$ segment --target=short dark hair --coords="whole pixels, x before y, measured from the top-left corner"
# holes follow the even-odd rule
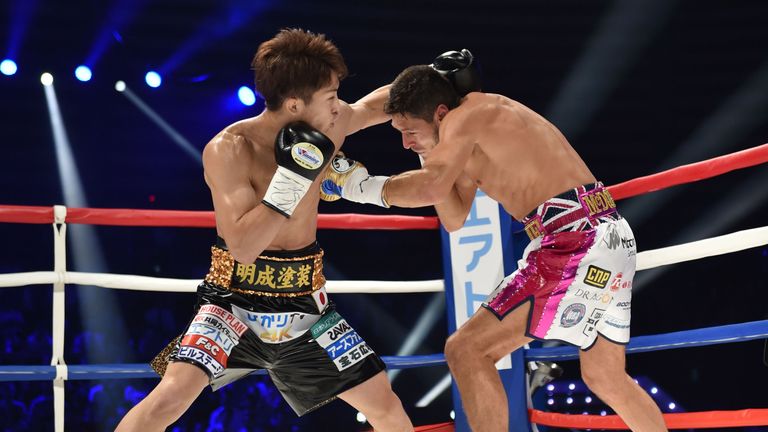
[[[441,104],[446,105],[451,110],[459,105],[460,99],[450,82],[431,67],[427,65],[415,65],[407,68],[399,74],[394,81],[390,90],[389,98],[384,107],[385,113],[390,115],[395,114],[407,115],[422,119],[431,123],[435,110]]]
[[[331,82],[331,73],[336,72],[340,80],[347,76],[348,70],[344,60],[338,48],[322,34],[316,34],[300,29],[291,28],[282,30],[273,38],[260,45],[252,61],[251,65],[255,72],[255,89],[264,97],[267,109],[277,111],[287,97],[297,97],[309,103],[314,92]]]

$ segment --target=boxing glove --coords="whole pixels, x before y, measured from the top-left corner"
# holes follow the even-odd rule
[[[340,151],[334,158],[321,183],[320,198],[326,201],[334,201],[340,198],[359,203],[373,204],[385,207],[389,207],[382,195],[383,186],[390,177],[384,176],[373,176],[369,175],[367,168],[359,162],[348,158]]]
[[[280,130],[275,140],[275,157],[278,167],[269,185],[262,202],[269,207],[286,217],[290,217],[298,204],[322,170],[330,162],[335,151],[335,147],[332,141],[322,133],[304,122],[294,122],[287,125]]]
[[[481,91],[480,75],[478,64],[469,50],[463,49],[460,51],[449,51],[442,54],[436,58],[430,66],[449,80],[460,97],[462,97],[471,92]]]

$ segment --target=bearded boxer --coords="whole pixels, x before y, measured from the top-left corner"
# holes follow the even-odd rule
[[[531,240],[516,271],[502,280],[475,315],[447,340],[444,354],[460,391],[470,426],[477,431],[509,431],[506,395],[494,365],[501,358],[535,339],[563,341],[579,347],[582,377],[591,390],[615,410],[634,431],[666,431],[659,408],[625,371],[625,344],[629,341],[631,287],[635,269],[636,251],[632,230],[616,209],[613,199],[555,126],[526,106],[502,95],[481,92],[470,52],[447,52],[429,66],[407,67],[392,84],[385,111],[393,116],[392,126],[401,133],[403,147],[417,153],[424,163],[421,169],[390,176],[370,176],[362,165],[350,160],[336,161],[323,184],[325,194],[382,206],[419,207],[433,204],[444,227],[451,232],[463,227],[478,188],[499,203],[516,219],[522,222]]]
[[[214,391],[259,369],[266,369],[278,390],[298,415],[303,415],[339,397],[364,414],[377,431],[405,431],[413,429],[398,397],[394,394],[384,372],[385,364],[328,300],[324,285],[322,252],[316,240],[319,193],[318,175],[325,169],[347,135],[390,118],[382,110],[388,92],[385,86],[351,105],[337,99],[338,84],[348,72],[338,48],[323,36],[288,28],[260,46],[253,60],[257,89],[266,101],[266,110],[258,116],[232,124],[215,136],[203,149],[204,177],[212,195],[218,240],[212,248],[212,261],[209,273],[198,287],[195,313],[182,335],[155,358],[152,365],[163,377],[157,387],[122,419],[117,431],[160,431],[180,417],[208,384]]]

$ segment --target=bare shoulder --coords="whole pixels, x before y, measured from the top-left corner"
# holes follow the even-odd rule
[[[246,159],[252,152],[252,148],[249,143],[244,134],[225,129],[210,140],[203,150],[203,161],[206,166],[211,163],[224,162],[229,162]]]
[[[255,151],[253,146],[247,137],[247,130],[236,123],[225,129],[212,138],[203,150],[203,164],[205,180],[212,187],[211,181],[217,178],[217,182],[244,181],[250,177],[252,169]]]

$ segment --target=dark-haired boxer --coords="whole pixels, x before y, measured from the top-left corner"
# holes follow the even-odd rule
[[[212,250],[211,270],[198,288],[195,313],[183,334],[155,358],[152,365],[163,377],[155,389],[122,419],[117,431],[160,431],[180,417],[208,384],[215,390],[258,369],[266,369],[280,392],[298,415],[303,415],[339,397],[364,414],[377,431],[406,431],[414,429],[397,396],[393,393],[386,376],[384,363],[328,300],[322,268],[322,251],[316,241],[319,190],[319,177],[349,134],[389,119],[382,109],[388,91],[385,86],[352,105],[337,99],[338,84],[348,72],[338,48],[323,36],[296,29],[285,29],[260,46],[253,61],[257,89],[266,101],[266,110],[259,115],[228,126],[208,143],[203,152],[205,179],[212,196],[219,240]]]
[[[516,271],[502,280],[475,315],[447,340],[446,359],[460,391],[470,425],[476,431],[509,431],[506,395],[494,365],[499,359],[534,339],[561,340],[579,347],[582,376],[589,387],[635,431],[666,431],[659,408],[625,371],[625,345],[629,340],[631,289],[636,263],[634,237],[629,225],[618,213],[611,195],[595,177],[556,127],[526,106],[505,96],[480,92],[472,55],[467,50],[449,52],[437,58],[433,64],[406,68],[393,83],[385,111],[393,116],[392,126],[402,133],[402,146],[417,153],[424,163],[421,169],[390,176],[370,176],[361,164],[345,159],[334,162],[322,184],[324,193],[358,202],[407,207],[434,205],[444,227],[451,232],[463,227],[478,188],[499,203],[516,219],[522,221],[531,240]]]

